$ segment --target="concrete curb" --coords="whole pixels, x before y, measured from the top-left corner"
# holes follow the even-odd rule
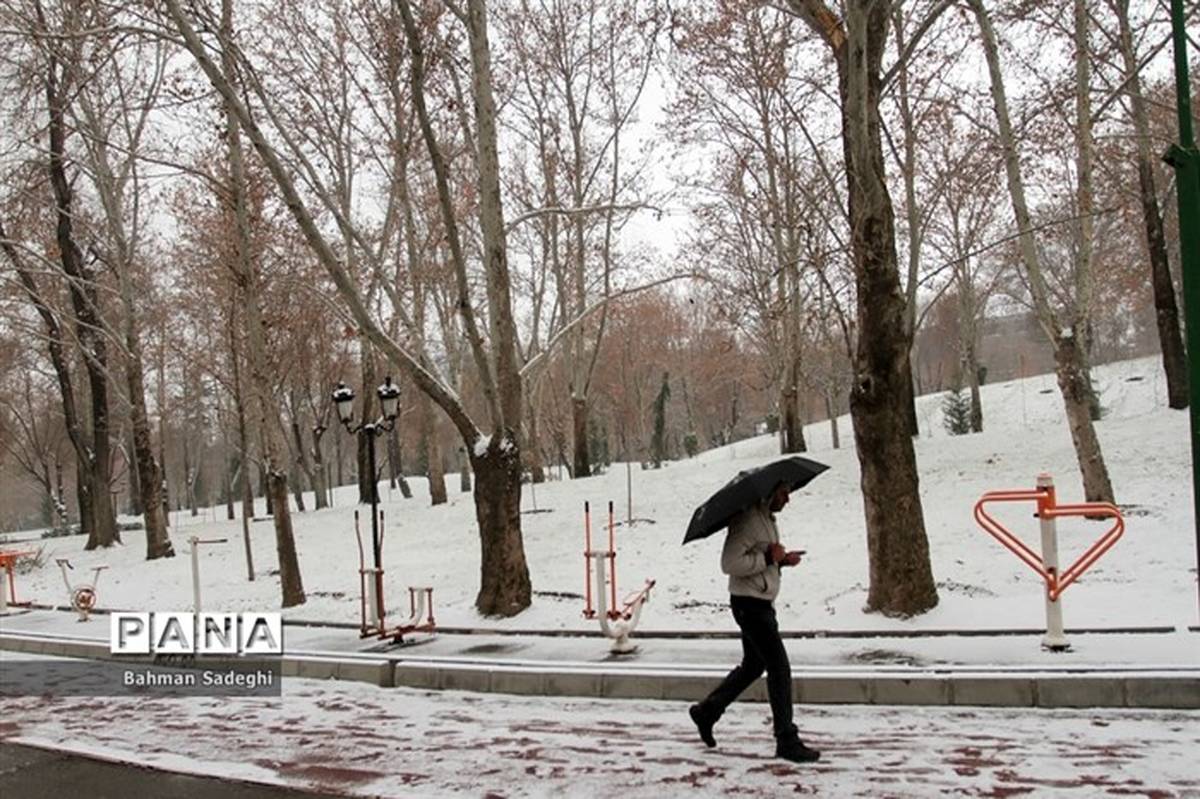
[[[857,674],[806,673],[792,677],[795,700],[803,704],[852,704],[1018,707],[1103,707],[1173,709],[1200,709],[1200,671],[1179,674],[1114,672],[1091,672],[1076,674],[1031,673],[1007,674],[1000,669],[991,675],[942,673],[918,674],[907,677],[863,671]],[[394,685],[421,689],[487,692],[527,695],[649,699],[696,701],[704,697],[726,673],[722,670],[700,670],[682,674],[665,669],[617,670],[556,668],[551,662],[543,666],[431,663],[400,661],[395,664]],[[759,680],[742,697],[745,701],[767,701],[765,680]]]
[[[990,672],[916,669],[909,675],[865,669],[850,671],[794,670],[793,685],[795,700],[802,704],[853,704],[1015,707],[1091,707],[1173,709],[1200,709],[1200,669],[1171,671],[1110,671],[1077,668],[1064,672],[1022,670],[1014,672],[998,668]],[[361,654],[291,653],[281,657],[283,676],[364,682],[378,686],[522,695],[694,701],[703,697],[726,673],[723,669],[666,664],[614,667],[602,664],[464,661]],[[106,643],[44,636],[4,633],[0,635],[0,649],[40,655],[112,660]],[[767,700],[765,680],[758,680],[743,696],[744,700],[763,702]]]

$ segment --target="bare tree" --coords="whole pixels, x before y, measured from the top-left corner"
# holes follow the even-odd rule
[[[836,64],[853,259],[857,288],[855,380],[850,399],[866,511],[870,580],[866,609],[896,615],[923,613],[937,604],[906,404],[910,391],[909,340],[904,297],[900,285],[895,239],[894,213],[885,178],[879,109],[881,91],[893,72],[883,73],[882,62],[887,46],[891,3],[874,0],[846,0],[841,17],[822,0],[789,0],[789,5],[825,43]],[[938,3],[927,12],[899,56],[901,64],[948,3]]]
[[[272,381],[267,360],[265,334],[260,303],[260,278],[252,247],[251,225],[240,123],[227,97],[225,110],[230,182],[235,230],[235,264],[244,303],[244,317],[248,345],[249,383],[254,402],[265,469],[272,503],[282,594],[282,607],[290,607],[304,603],[306,599],[299,567],[288,504],[287,473],[280,454],[278,438],[278,406],[272,402],[271,391]],[[221,31],[225,43],[231,42],[233,31],[232,0],[222,0]],[[223,74],[227,80],[237,72],[236,63],[229,46],[221,49]]]
[[[167,533],[162,503],[162,471],[154,455],[145,395],[141,314],[136,299],[144,293],[138,286],[138,261],[145,256],[141,190],[140,157],[151,111],[155,108],[166,65],[166,45],[133,38],[107,51],[104,39],[71,38],[67,42],[75,62],[101,65],[79,89],[71,113],[73,125],[82,135],[87,171],[102,209],[104,236],[96,246],[104,252],[104,261],[116,278],[121,302],[123,362],[131,416],[134,476],[141,500],[146,536],[147,560],[176,554]],[[100,5],[91,24],[104,25],[112,21]]]
[[[1075,49],[1075,112],[1074,125],[1077,175],[1076,208],[1078,222],[1075,251],[1068,279],[1060,281],[1059,305],[1056,309],[1037,248],[1021,169],[1019,143],[1011,121],[1006,89],[1000,62],[998,40],[988,11],[980,0],[971,0],[988,66],[992,98],[1015,221],[1021,235],[1019,241],[1020,258],[1038,321],[1054,348],[1056,372],[1088,501],[1113,502],[1113,491],[1089,409],[1092,392],[1086,366],[1086,339],[1089,334],[1093,274],[1091,269],[1092,229],[1090,61],[1086,42],[1087,14],[1081,0],[1075,0],[1073,37]]]
[[[485,8],[481,0],[470,0],[462,20],[467,29],[472,68],[472,93],[476,107],[479,213],[488,316],[490,348],[480,333],[467,279],[467,266],[449,192],[445,162],[425,105],[424,39],[409,3],[397,0],[411,52],[410,80],[423,135],[437,177],[438,191],[460,290],[460,307],[493,433],[485,436],[454,394],[416,358],[383,331],[297,190],[294,175],[228,78],[214,62],[196,29],[192,8],[187,14],[176,0],[167,0],[166,9],[184,44],[236,118],[271,175],[310,246],[336,286],[356,323],[377,347],[448,414],[465,442],[476,476],[475,500],[481,538],[481,587],[475,606],[485,614],[512,615],[528,606],[531,592],[520,532],[520,458],[521,380],[517,363],[499,177],[495,108]],[[273,107],[246,57],[237,60],[251,96],[270,118]],[[328,191],[317,191],[320,206],[335,217],[339,209]],[[235,46],[227,35],[222,37],[222,52],[231,54]],[[316,190],[321,182],[310,170],[303,171]],[[303,152],[285,143],[291,157],[303,159]],[[286,142],[286,131],[277,131]]]
[[[535,222],[544,241],[557,289],[557,321],[564,325],[585,315],[597,290],[603,298],[611,295],[616,256],[614,238],[629,210],[641,202],[623,197],[635,189],[640,166],[629,167],[624,137],[650,73],[657,35],[655,2],[608,4],[593,0],[524,0],[507,15],[508,43],[516,52],[515,68],[522,88],[514,102],[525,120],[520,135],[532,139],[538,165],[528,180],[542,184],[536,195],[527,199],[531,212],[522,217]],[[589,393],[606,326],[607,304],[600,308],[597,323],[583,322],[572,327],[562,353],[570,365],[574,477],[588,477],[592,471],[588,443]]]
[[[1118,47],[1123,68],[1124,86],[1136,143],[1136,161],[1144,227],[1151,277],[1160,347],[1167,384],[1169,408],[1181,409],[1189,406],[1187,365],[1161,212],[1159,208],[1153,158],[1151,151],[1151,133],[1140,74],[1141,68],[1134,42],[1129,0],[1109,0],[1118,22]]]
[[[970,430],[975,433],[983,431],[983,414],[980,393],[979,347],[988,304],[1002,273],[995,254],[988,252],[989,237],[996,230],[999,193],[999,158],[981,131],[973,127],[965,129],[953,116],[947,114],[933,121],[938,125],[926,127],[931,131],[929,155],[941,189],[938,205],[939,212],[930,230],[932,249],[949,265],[951,273],[945,288],[953,290],[957,308],[960,368],[970,394]]]
[[[747,332],[755,337],[767,354],[771,382],[777,386],[781,453],[805,451],[799,395],[804,381],[803,364],[804,269],[811,267],[809,244],[824,225],[820,155],[813,146],[807,107],[809,98],[799,94],[787,71],[800,37],[793,16],[748,0],[719,4],[714,10],[679,16],[677,48],[682,57],[676,68],[681,90],[674,112],[674,134],[681,143],[703,142],[715,145],[718,155],[714,173],[716,198],[705,203],[704,224],[694,248],[727,299],[746,309]]]

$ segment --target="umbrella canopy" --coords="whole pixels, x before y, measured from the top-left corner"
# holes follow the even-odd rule
[[[804,457],[791,456],[761,467],[741,472],[695,510],[682,543],[706,537],[728,526],[734,517],[743,511],[767,498],[778,484],[786,484],[791,492],[801,488],[830,467]]]

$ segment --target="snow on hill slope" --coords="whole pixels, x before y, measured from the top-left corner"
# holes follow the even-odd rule
[[[976,526],[972,506],[986,490],[1033,487],[1039,471],[1053,474],[1061,502],[1082,501],[1081,484],[1059,394],[1051,374],[983,387],[984,433],[951,437],[941,429],[941,394],[918,399],[921,436],[916,445],[924,513],[940,603],[933,611],[907,621],[863,613],[868,568],[859,475],[848,417],[841,418],[842,449],[832,450],[828,421],[807,426],[808,455],[832,466],[779,514],[785,544],[808,552],[802,565],[786,572],[778,602],[781,624],[788,629],[853,629],[1038,627],[1044,623],[1041,583],[1033,572]],[[1097,426],[1119,504],[1127,511],[1127,534],[1063,597],[1066,626],[1193,624],[1196,610],[1195,546],[1192,517],[1187,413],[1166,409],[1158,359],[1147,358],[1099,367],[1094,371],[1108,414]],[[614,464],[605,474],[587,479],[542,484],[523,494],[523,537],[535,594],[532,607],[512,620],[482,619],[473,608],[481,565],[473,502],[451,478],[452,501],[430,508],[424,480],[412,479],[413,500],[382,489],[387,526],[384,551],[388,595],[395,610],[407,612],[407,585],[432,585],[439,624],[531,628],[592,629],[583,618],[583,503],[591,502],[593,536],[605,536],[607,502],[614,501],[618,523],[627,516],[626,465]],[[634,525],[617,525],[619,592],[625,595],[650,577],[658,580],[642,618],[641,629],[735,629],[726,607],[726,581],[718,569],[722,534],[683,547],[679,544],[693,509],[738,471],[777,457],[776,438],[762,435],[651,471],[632,466]],[[279,601],[273,526],[266,520],[251,525],[258,580],[247,582],[240,523],[179,516],[170,532],[180,557],[146,563],[141,532],[126,532],[124,547],[85,553],[81,537],[47,540],[48,566],[17,579],[22,598],[61,604],[67,595],[53,557],[70,557],[80,580],[92,564],[108,564],[97,591],[102,607],[189,610],[192,601],[187,536],[230,539],[201,550],[205,610],[271,610]],[[354,487],[341,487],[331,509],[293,515],[307,603],[286,613],[294,618],[357,621],[358,552],[353,533]],[[1065,520],[1060,523],[1060,559],[1068,564],[1107,528],[1103,522]],[[1039,531],[1030,506],[1008,506],[997,516],[1036,549]]]

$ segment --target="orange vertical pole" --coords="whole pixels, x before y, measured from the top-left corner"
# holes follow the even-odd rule
[[[613,612],[616,612],[617,605],[616,598],[616,587],[617,583],[615,557],[616,557],[613,506],[611,499],[608,504],[609,518],[609,545],[611,602],[610,607]]]
[[[585,553],[585,592],[586,600],[585,615],[590,618],[594,613],[592,606],[591,575],[589,554],[591,550],[590,527],[590,512],[589,503],[585,501]]]

